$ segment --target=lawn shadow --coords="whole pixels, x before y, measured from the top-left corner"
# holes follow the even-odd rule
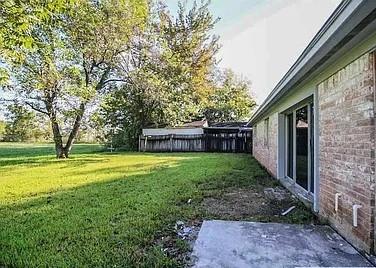
[[[56,159],[55,155],[54,146],[53,144],[46,144],[38,145],[34,147],[25,147],[16,143],[12,144],[0,144],[0,168],[8,166],[25,165],[42,165],[55,162],[60,160]],[[65,160],[66,161],[74,162],[79,163],[78,158],[89,156],[96,154],[103,151],[103,148],[99,145],[93,145],[79,144],[73,146],[71,157]],[[82,162],[87,162],[92,161],[87,158]]]
[[[31,157],[19,159],[20,158],[8,159],[0,159],[0,168],[6,167],[11,168],[14,166],[24,165],[36,167],[34,166],[45,166],[51,164],[61,163],[65,163],[71,167],[74,166],[80,166],[87,163],[92,163],[106,161],[104,160],[106,159],[101,156],[97,156],[85,157],[82,155],[78,158],[58,159],[46,156],[42,158],[40,157]]]

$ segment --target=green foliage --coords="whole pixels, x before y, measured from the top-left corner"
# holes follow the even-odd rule
[[[51,24],[57,14],[64,12],[70,9],[73,0],[65,0],[43,1],[40,0],[28,1],[2,0],[0,7],[0,55],[5,57],[12,58],[12,61],[22,62],[24,58],[24,51],[29,50],[37,46],[38,40],[35,39],[33,34],[35,29],[40,27],[43,25]]]
[[[250,82],[244,79],[238,77],[230,70],[225,70],[216,80],[216,85],[208,98],[208,102],[204,110],[205,117],[211,122],[220,122],[244,120],[249,119],[252,110],[255,108],[256,104],[255,100],[250,96]]]
[[[166,91],[170,96],[164,108],[167,120],[163,123],[173,126],[192,120],[200,116],[200,107],[209,95],[211,87],[210,76],[216,65],[216,55],[219,49],[218,36],[213,35],[212,31],[218,20],[214,18],[209,9],[209,1],[198,4],[195,0],[191,9],[187,10],[187,5],[183,2],[179,2],[179,9],[176,18],[172,17],[167,12],[163,11],[159,14],[160,21],[161,43],[163,48],[162,55],[164,64],[159,64],[159,68],[163,81],[166,81],[167,85]]]
[[[4,131],[4,135],[3,140],[6,141],[20,142],[23,141],[31,141],[32,139],[36,123],[35,114],[29,111],[19,104],[15,103],[15,104],[8,105],[7,110],[6,116],[7,120]]]
[[[41,116],[37,117],[35,112],[31,111],[18,103],[14,103],[7,106],[6,113],[5,112],[6,122],[0,122],[0,140],[4,141],[23,142],[44,142],[50,140],[50,128],[49,124],[46,124],[46,120]]]
[[[50,120],[58,157],[67,157],[86,114],[93,109],[108,83],[112,82],[113,73],[118,64],[122,54],[128,50],[129,42],[136,30],[141,30],[145,19],[148,14],[147,0],[116,0],[96,1],[92,0],[60,1],[47,2],[43,1],[36,1],[29,5],[9,0],[0,9],[2,14],[11,21],[0,20],[9,30],[0,30],[0,39],[10,37],[10,41],[1,47],[1,58],[8,73],[12,73],[12,82],[7,81],[6,72],[0,70],[0,79],[6,90],[21,103],[47,116]],[[24,19],[25,23],[20,29],[17,19]],[[65,138],[66,144],[62,144]]]
[[[6,122],[0,119],[0,141],[2,141],[4,137],[5,130],[6,124]]]
[[[102,123],[109,128],[107,135],[113,146],[124,146],[128,149],[136,149],[138,138],[142,128],[148,126],[175,126],[202,116],[201,109],[209,94],[207,90],[211,89],[210,75],[216,64],[215,56],[219,47],[217,37],[210,33],[217,21],[208,10],[208,2],[199,5],[195,2],[189,11],[186,6],[180,2],[177,16],[173,17],[164,7],[156,6],[150,10],[150,16],[144,30],[138,34],[135,40],[131,43],[132,49],[125,56],[125,60],[118,74],[124,84],[112,87],[111,92],[106,98],[102,106],[101,114],[104,118]]]

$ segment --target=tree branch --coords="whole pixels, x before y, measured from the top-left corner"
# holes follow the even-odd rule
[[[33,104],[29,102],[25,102],[26,106],[27,105],[32,109],[38,112],[42,113],[46,115],[48,115],[50,114],[46,111],[39,107],[37,107]]]
[[[124,83],[129,82],[127,80],[123,79],[109,79],[105,81],[101,84],[104,85],[110,82],[126,82]]]
[[[97,92],[102,89],[105,84],[104,83],[107,79],[108,76],[110,72],[110,67],[108,67],[102,75],[100,81],[98,83],[95,88]]]

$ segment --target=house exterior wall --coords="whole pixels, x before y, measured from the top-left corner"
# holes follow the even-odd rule
[[[355,245],[369,252],[373,248],[374,228],[375,186],[375,131],[374,108],[374,60],[373,53],[366,53],[318,85],[319,123],[320,201],[320,216],[328,220],[338,231]],[[361,205],[358,215],[358,227],[353,227],[353,205]],[[335,193],[340,193],[338,212],[335,211]]]
[[[315,175],[319,187],[316,192],[314,202],[317,206],[315,210],[323,219],[327,219],[332,226],[359,249],[376,253],[375,220],[375,118],[375,108],[374,69],[375,63],[370,52],[376,45],[376,34],[373,34],[351,49],[344,52],[338,60],[334,61],[318,74],[309,78],[290,90],[290,92],[271,107],[262,117],[253,123],[254,130],[253,153],[256,159],[264,166],[277,178],[284,178],[285,137],[280,137],[284,134],[283,121],[276,118],[282,118],[285,111],[309,97],[313,96],[319,110],[316,118],[319,126],[316,137],[317,141],[316,160],[318,164]],[[263,144],[263,126],[265,118],[271,118],[269,122],[275,120],[276,124],[270,124],[269,133],[276,133],[274,148],[266,148]],[[352,204],[359,204],[363,206],[359,211],[359,218],[358,227],[352,227]],[[340,198],[338,214],[334,212],[334,196],[337,191],[341,191],[344,195]]]
[[[253,131],[253,155],[268,171],[270,173],[275,177],[277,176],[277,146],[278,114],[272,114],[271,116],[256,125],[256,130]],[[268,134],[266,134],[266,126],[268,129]],[[265,125],[268,124],[268,126]]]

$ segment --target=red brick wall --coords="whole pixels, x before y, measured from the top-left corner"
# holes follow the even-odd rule
[[[319,128],[320,132],[319,142],[320,148],[319,156],[320,172],[320,215],[325,218],[347,239],[357,247],[368,252],[373,252],[374,236],[375,180],[375,130],[374,107],[374,59],[373,54],[365,54],[321,83],[318,87],[319,112],[320,118]],[[355,203],[363,206],[359,211],[358,226],[353,228],[352,207]],[[335,213],[335,193],[342,193],[339,203],[339,211]]]
[[[268,136],[269,144],[265,146],[265,138],[264,133],[265,121],[263,120],[258,123],[256,127],[256,131],[253,131],[253,155],[268,171],[270,173],[275,177],[277,177],[277,137],[278,117],[276,113],[269,117],[269,138]]]

